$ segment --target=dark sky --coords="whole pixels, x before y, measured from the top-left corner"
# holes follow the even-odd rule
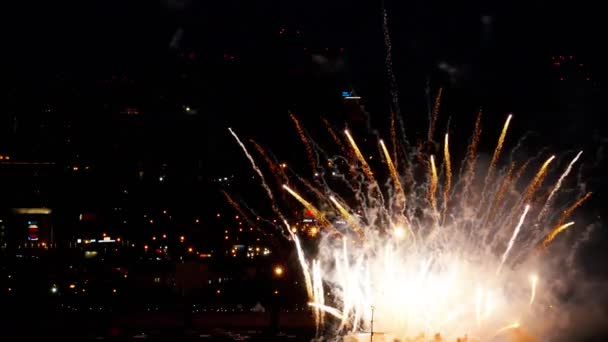
[[[15,1],[7,5],[3,44],[5,57],[3,82],[21,89],[38,89],[42,83],[52,88],[58,74],[65,73],[69,79],[87,80],[126,70],[128,74],[144,83],[154,83],[157,74],[167,72],[166,56],[171,52],[171,41],[178,35],[177,51],[195,51],[204,65],[198,88],[191,95],[205,110],[200,119],[210,160],[224,161],[221,146],[231,143],[225,128],[230,125],[275,144],[294,130],[274,129],[289,124],[287,110],[299,110],[303,121],[314,122],[331,104],[330,92],[341,86],[351,86],[367,99],[366,105],[373,118],[372,123],[381,125],[390,105],[384,59],[385,48],[382,33],[382,3],[365,1],[312,1],[289,3],[278,1],[201,1],[179,0],[135,1],[108,1],[26,2]],[[414,122],[424,121],[424,90],[427,79],[432,79],[432,91],[443,85],[453,102],[450,115],[455,116],[482,106],[488,111],[491,125],[499,125],[508,111],[516,112],[523,128],[546,130],[551,139],[572,136],[574,141],[587,130],[593,130],[602,110],[592,102],[602,94],[605,76],[601,6],[592,1],[580,1],[566,5],[548,1],[485,2],[419,1],[386,1],[393,46],[393,65],[398,83],[403,111]],[[550,56],[573,55],[589,67],[593,86],[584,91],[565,91],[550,70]],[[316,65],[306,56],[292,56],[284,46],[344,48],[346,53],[325,65]],[[236,54],[237,62],[229,69],[218,56],[224,53]],[[287,29],[289,41],[285,43],[276,38],[281,27]],[[439,68],[442,63],[455,72],[450,76]]]

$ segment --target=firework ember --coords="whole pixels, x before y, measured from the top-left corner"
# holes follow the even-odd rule
[[[524,169],[535,161],[512,161],[507,168],[501,169],[501,152],[507,143],[507,130],[513,118],[508,115],[489,163],[484,166],[477,160],[481,130],[480,115],[476,120],[471,141],[461,165],[460,177],[451,170],[457,164],[451,158],[447,133],[443,140],[443,156],[428,155],[419,147],[407,151],[408,144],[389,146],[378,139],[380,155],[386,167],[387,182],[377,179],[383,170],[374,170],[356,143],[356,137],[346,130],[342,138],[333,133],[331,138],[340,145],[338,149],[354,156],[314,161],[315,165],[335,164],[337,159],[346,164],[339,181],[347,184],[351,194],[332,190],[330,181],[318,181],[319,188],[305,195],[297,191],[298,177],[281,188],[313,215],[324,233],[318,241],[318,253],[310,256],[303,247],[297,231],[284,219],[285,227],[295,245],[309,298],[309,305],[314,314],[319,335],[357,341],[477,341],[500,340],[532,341],[531,334],[542,340],[548,338],[539,317],[552,303],[543,274],[548,274],[543,259],[560,233],[575,223],[563,223],[591,194],[586,194],[573,201],[558,200],[563,182],[582,153],[577,154],[555,180],[552,176],[559,169],[553,155],[540,165],[526,184],[522,184]],[[275,198],[260,171],[235,133],[231,131],[254,166],[271,201]],[[391,156],[390,147],[394,151],[400,150],[413,157],[396,161],[396,151]],[[307,157],[328,155],[310,152],[314,145],[306,143]],[[411,180],[415,170],[425,170],[423,179]],[[302,139],[307,141],[300,123],[292,115]],[[429,136],[435,128],[436,113],[432,113]],[[554,181],[550,188],[543,188],[543,180]],[[350,177],[352,170],[358,170],[358,177]],[[275,211],[281,205],[271,203]],[[335,131],[324,121],[331,133]],[[394,131],[390,141],[396,141]],[[424,165],[415,165],[421,159]]]

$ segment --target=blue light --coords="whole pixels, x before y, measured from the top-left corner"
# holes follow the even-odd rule
[[[347,97],[351,96],[351,93],[346,91],[343,91],[342,94],[343,97]]]

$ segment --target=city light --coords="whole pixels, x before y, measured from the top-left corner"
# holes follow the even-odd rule
[[[77,286],[74,284],[70,284],[69,287],[71,289],[73,289]]]
[[[282,266],[278,265],[276,266],[275,266],[273,271],[275,276],[280,277],[284,274],[284,270]]]

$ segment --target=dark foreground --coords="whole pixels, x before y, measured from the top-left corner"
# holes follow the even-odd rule
[[[118,341],[310,341],[314,335],[314,325],[308,312],[281,313],[277,319],[268,313],[239,312],[233,313],[208,313],[196,314],[186,318],[166,313],[144,312],[118,313],[111,314],[79,313],[45,315],[41,312],[32,312],[31,315],[5,317],[3,333],[7,341],[32,340]]]

